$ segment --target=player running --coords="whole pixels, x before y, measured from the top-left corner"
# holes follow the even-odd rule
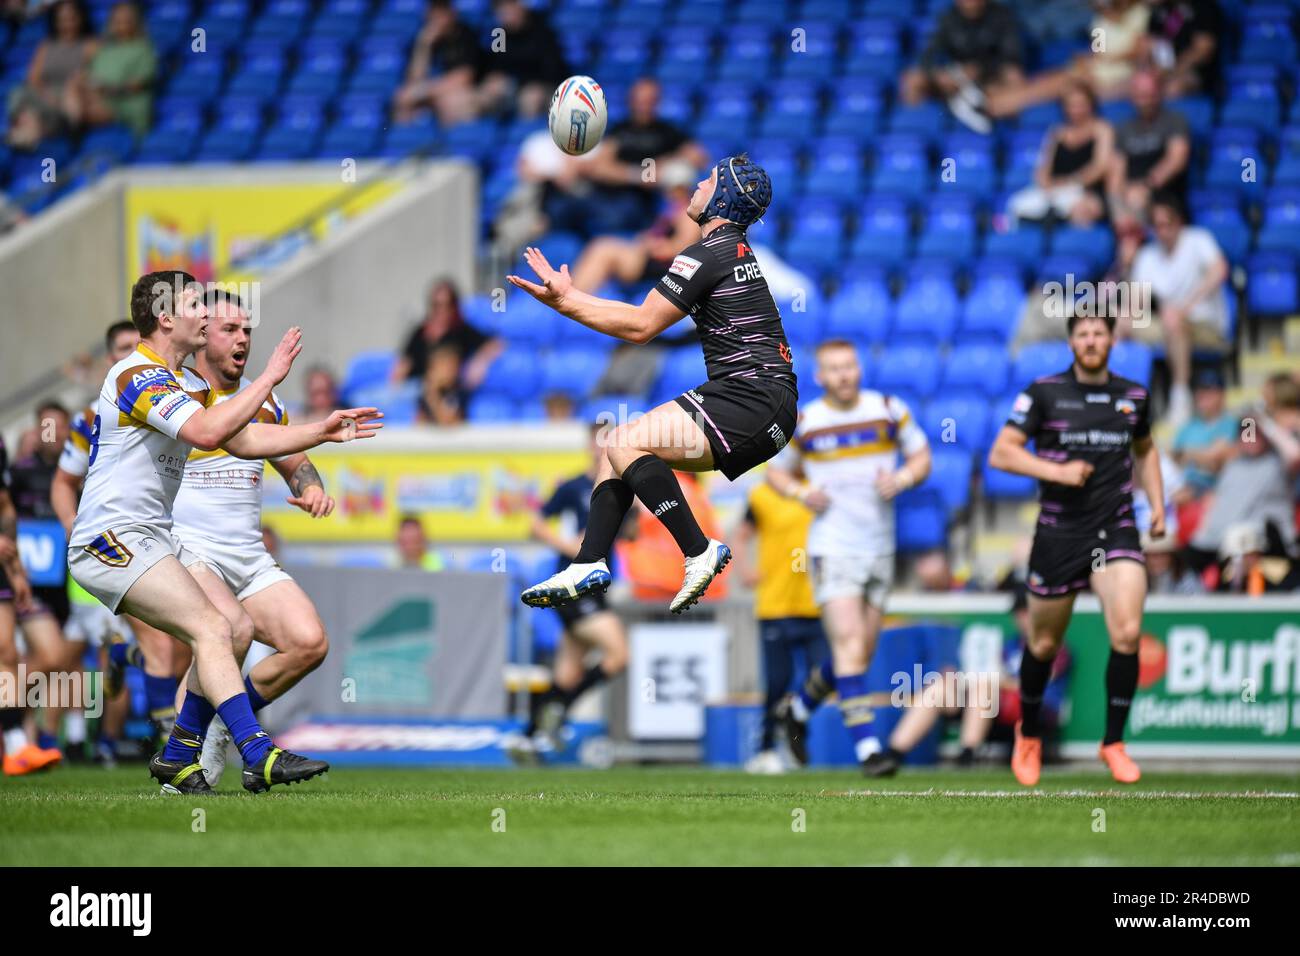
[[[1068,321],[1069,342],[1074,358],[1070,370],[1034,381],[1017,399],[989,454],[989,466],[1039,480],[1040,511],[1028,567],[1030,629],[1020,670],[1021,721],[1016,726],[1011,769],[1022,786],[1036,785],[1042,765],[1041,712],[1043,694],[1067,628],[1077,592],[1089,586],[1100,601],[1112,648],[1105,677],[1107,704],[1106,732],[1099,753],[1117,781],[1130,784],[1140,779],[1139,767],[1126,753],[1122,737],[1138,678],[1138,645],[1147,578],[1131,500],[1135,470],[1151,504],[1150,534],[1155,540],[1164,536],[1164,498],[1158,455],[1150,436],[1149,395],[1144,386],[1109,372],[1108,359],[1114,340],[1115,319],[1074,315]],[[1026,449],[1032,439],[1037,452]]]
[[[320,424],[272,427],[252,420],[277,384],[285,378],[301,348],[299,328],[287,332],[269,359],[266,370],[250,386],[221,403],[207,382],[182,362],[206,343],[208,318],[201,287],[188,272],[166,271],[143,275],[132,288],[131,315],[142,339],[135,352],[109,370],[98,400],[85,487],[69,545],[69,568],[76,581],[114,612],[126,612],[192,646],[195,659],[183,703],[166,746],[150,761],[150,772],[166,792],[209,793],[198,759],[204,729],[218,713],[232,732],[244,759],[243,787],[257,793],[275,784],[301,781],[325,772],[329,765],[274,747],[254,716],[234,652],[235,629],[214,603],[234,600],[224,582],[172,536],[172,507],[190,450],[224,448],[248,460],[292,454],[325,442],[374,437],[380,413],[372,407],[337,411]]]
[[[607,560],[613,541],[635,496],[667,527],[685,558],[684,583],[669,607],[676,614],[695,604],[732,557],[727,544],[705,537],[687,503],[673,469],[694,472],[719,470],[731,481],[775,455],[786,443],[795,423],[799,393],[779,312],[747,239],[746,228],[764,214],[772,197],[768,174],[743,154],[721,160],[698,185],[685,212],[701,226],[701,239],[677,255],[662,279],[639,306],[600,298],[575,289],[566,264],[555,271],[538,248],[529,248],[524,256],[542,284],[511,275],[509,281],[565,316],[599,332],[639,345],[648,342],[688,314],[693,315],[703,348],[709,381],[611,431],[591,498],[589,519],[582,545],[569,566],[522,593],[523,602],[532,606],[559,606],[610,586]]]
[[[124,668],[128,662],[137,665],[143,673],[146,707],[159,747],[164,744],[174,724],[178,677],[186,671],[191,657],[188,648],[164,634],[125,616],[114,614],[71,578],[67,580],[70,611],[67,629],[68,637],[108,649],[105,665],[105,696],[112,702],[124,687]],[[96,407],[94,402],[74,415],[50,488],[50,504],[69,536],[75,521],[80,495],[88,469]],[[130,320],[113,322],[106,331],[105,344],[110,367],[131,355],[139,345],[139,332]],[[112,761],[114,747],[111,736],[101,733],[100,754]]]
[[[555,656],[552,688],[534,699],[521,750],[527,755],[537,753],[537,736],[542,735],[558,750],[559,735],[572,705],[586,692],[615,677],[625,669],[628,657],[626,634],[621,619],[607,607],[604,591],[595,590],[555,609],[564,623],[563,635]],[[546,544],[559,553],[558,563],[561,569],[581,550],[580,536],[587,525],[593,486],[604,459],[603,440],[608,429],[605,424],[592,425],[589,442],[590,464],[584,472],[560,484],[534,517],[531,532],[533,538]],[[601,650],[601,661],[589,666],[585,664],[586,654],[593,649]],[[548,519],[559,518],[570,523],[567,533],[552,527]]]
[[[259,661],[243,681],[254,714],[289,690],[323,661],[328,647],[324,626],[310,598],[266,550],[261,532],[263,462],[244,460],[222,449],[191,452],[173,508],[173,536],[224,582],[230,592],[220,592],[215,604],[237,629],[252,627],[254,638],[277,651]],[[251,348],[252,329],[249,314],[237,295],[216,289],[204,299],[209,312],[207,344],[197,352],[195,366],[200,376],[215,389],[216,403],[222,403],[253,384],[243,375]],[[318,519],[334,511],[335,501],[325,493],[321,477],[305,452],[268,459],[292,491],[287,501]],[[231,733],[220,716],[213,719],[204,741],[200,760],[209,785],[216,787],[224,770]],[[274,391],[257,411],[254,422],[287,426],[289,417]]]
[[[803,408],[789,452],[768,467],[768,480],[778,493],[800,500],[815,513],[806,544],[815,596],[830,645],[834,684],[844,722],[854,742],[856,756],[867,776],[885,776],[897,771],[898,759],[885,751],[873,728],[874,713],[865,675],[875,651],[894,574],[895,522],[892,501],[899,493],[926,480],[932,466],[928,440],[901,399],[861,387],[862,372],[855,346],[846,340],[828,340],[817,347],[817,380],[826,393]],[[811,711],[831,690],[822,670],[813,670],[804,692],[789,699],[784,709],[787,736],[796,759],[806,760],[804,740]]]

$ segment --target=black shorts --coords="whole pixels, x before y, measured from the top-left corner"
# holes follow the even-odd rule
[[[555,607],[566,629],[575,623],[593,614],[602,612],[608,609],[605,591],[596,591],[581,596],[576,600]]]
[[[793,434],[798,415],[798,398],[793,388],[772,381],[737,379],[709,381],[677,397],[675,402],[694,418],[707,437],[711,447],[715,468],[733,481],[754,467],[771,459],[782,449]]]
[[[1133,560],[1145,564],[1138,531],[1130,522],[1109,525],[1090,533],[1074,534],[1055,532],[1048,534],[1040,530],[1035,534],[1029,560],[1027,586],[1030,592],[1040,597],[1057,597],[1067,595],[1088,587],[1090,576],[1098,559],[1104,556],[1104,560]]]
[[[12,602],[14,599],[14,594],[11,583],[4,569],[0,567],[0,603],[7,602]]]

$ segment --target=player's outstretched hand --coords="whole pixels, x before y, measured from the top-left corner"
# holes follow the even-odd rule
[[[525,260],[541,281],[540,285],[515,275],[507,275],[508,281],[532,295],[540,301],[558,311],[572,287],[572,280],[567,265],[562,265],[558,271],[553,268],[539,249],[532,247],[527,247],[524,254]]]
[[[286,332],[273,352],[266,366],[266,374],[271,375],[275,384],[282,382],[287,376],[292,367],[294,361],[301,351],[302,329],[296,326],[291,328]]]
[[[1090,463],[1082,460],[1070,460],[1061,465],[1058,479],[1058,483],[1069,487],[1082,488],[1094,470],[1094,466]]]
[[[332,513],[336,503],[333,497],[325,493],[324,489],[318,484],[309,485],[299,496],[291,496],[286,499],[287,503],[294,505],[315,518],[325,517]]]
[[[322,442],[346,443],[354,440],[374,437],[383,424],[379,421],[384,414],[375,407],[362,407],[349,409],[335,410],[322,424]]]

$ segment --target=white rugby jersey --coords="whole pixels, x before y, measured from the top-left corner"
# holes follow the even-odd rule
[[[78,412],[72,419],[69,435],[62,450],[58,464],[59,468],[77,477],[84,477],[88,470],[91,444],[94,438],[93,425],[96,414],[96,407],[92,404]]]
[[[88,471],[76,521],[70,537],[70,546],[93,544],[113,550],[112,536],[105,534],[124,525],[145,524],[169,530],[172,523],[172,507],[191,446],[177,438],[182,427],[191,416],[214,402],[212,391],[198,373],[187,367],[174,373],[164,359],[142,342],[135,351],[110,369],[95,405],[88,451]]]
[[[928,446],[928,440],[902,400],[871,390],[862,390],[854,406],[843,410],[832,407],[823,397],[812,401],[801,412],[793,440],[801,455],[803,470],[811,484],[824,490],[832,501],[825,511],[815,516],[809,532],[807,549],[810,555],[890,555],[895,551],[894,514],[892,503],[882,500],[874,486],[879,475],[896,469],[900,450],[907,457]]]
[[[261,547],[261,517],[264,463],[239,458],[222,449],[207,451],[194,449],[187,460],[180,489],[176,497],[173,512],[175,534],[182,543],[199,539],[239,549]],[[259,423],[287,425],[288,417],[283,404],[273,392],[251,421]],[[237,388],[226,391],[214,389],[214,405],[223,402],[249,385],[249,380],[242,378]]]

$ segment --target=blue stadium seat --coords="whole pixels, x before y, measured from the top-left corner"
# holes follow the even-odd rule
[[[1019,280],[1004,274],[977,273],[978,277],[962,304],[962,312],[959,327],[963,338],[967,340],[979,339],[1004,343],[1010,340],[1020,323],[1026,299],[1023,286]]]
[[[921,197],[934,185],[924,141],[921,137],[911,134],[889,134],[878,139],[875,151],[875,167],[871,184],[873,192],[892,194],[898,196]]]
[[[755,77],[764,76],[770,71],[773,51],[773,30],[769,25],[739,21],[739,25],[728,31],[727,40],[727,56],[721,58],[718,64],[718,77],[722,80],[736,79],[750,81]]]
[[[986,395],[970,392],[949,392],[945,389],[941,394],[929,400],[917,414],[918,421],[930,439],[932,446],[944,446],[977,451],[987,447],[990,427],[990,405]]]
[[[990,256],[1008,257],[1016,260],[1026,267],[1036,266],[1044,253],[1045,242],[1043,230],[1037,227],[1023,225],[1019,228],[1004,232],[991,232],[985,235],[983,242],[983,254]]]
[[[828,80],[838,72],[837,39],[838,25],[813,19],[805,10],[797,27],[788,29],[787,36],[795,29],[803,29],[802,49],[794,50],[794,37],[783,47],[780,71],[782,78],[802,78]]]
[[[473,424],[495,424],[518,420],[520,416],[520,403],[507,395],[475,393],[468,403],[466,419]]]
[[[910,283],[899,297],[893,329],[893,340],[913,342],[920,340],[933,346],[950,342],[957,325],[961,305],[952,283],[939,278],[930,278]]]
[[[877,130],[886,103],[881,81],[867,77],[844,77],[834,85],[824,125],[825,133],[836,135],[851,136],[861,139],[873,135]]]
[[[1154,356],[1152,348],[1142,343],[1129,340],[1122,340],[1115,343],[1109,356],[1109,367],[1116,374],[1149,387]]]
[[[1257,238],[1257,248],[1261,251],[1292,252],[1300,247],[1300,188],[1288,187],[1275,187],[1269,191],[1263,210],[1263,222]]]
[[[598,381],[606,366],[608,358],[604,350],[590,350],[570,348],[551,349],[544,355],[541,362],[540,391],[542,395],[553,393],[561,393],[577,399],[586,397]]]
[[[803,79],[784,79],[773,82],[769,89],[769,99],[760,123],[761,135],[796,141],[813,133],[820,112],[818,84],[814,81]]]
[[[1008,385],[1009,364],[1005,347],[997,344],[958,344],[951,349],[944,365],[940,385],[945,392],[978,390],[988,397],[1001,396]]]
[[[1064,341],[1035,342],[1024,346],[1014,360],[1012,374],[1012,386],[1023,388],[1038,378],[1062,372],[1070,366],[1073,360],[1069,345]]]
[[[887,285],[882,279],[862,278],[850,282],[840,288],[830,302],[825,330],[827,337],[839,337],[874,343],[881,343],[887,341],[894,314],[894,304]]]
[[[512,288],[500,312],[489,309],[480,319],[484,328],[505,339],[510,343],[535,347],[548,345],[556,340],[559,326],[562,319],[551,309],[525,293]]]
[[[938,386],[939,372],[939,358],[932,348],[915,345],[886,346],[881,354],[876,368],[875,387],[885,392],[914,394],[924,399],[933,395]]]
[[[128,127],[113,125],[95,129],[88,133],[82,141],[80,154],[82,158],[93,156],[105,157],[114,163],[126,161],[133,153],[135,149],[134,133]]]
[[[658,404],[699,385],[707,379],[707,372],[702,355],[698,347],[672,348],[665,354],[659,377],[652,391],[652,404]]]
[[[1252,313],[1263,316],[1280,316],[1292,314],[1300,310],[1300,288],[1298,288],[1295,255],[1284,252],[1262,252],[1251,257],[1247,266],[1248,280],[1246,292],[1248,305]]]
[[[534,397],[538,375],[536,356],[532,348],[524,346],[508,346],[490,365],[479,390],[482,394],[494,394],[511,398],[520,401]]]
[[[992,138],[964,131],[949,134],[943,140],[939,148],[942,158],[940,185],[941,191],[955,191],[979,197],[986,196],[994,190],[997,178],[997,171]]]
[[[900,553],[918,553],[945,546],[947,537],[947,515],[944,501],[937,490],[923,486],[905,491],[896,501],[896,547]]]
[[[346,397],[363,390],[385,385],[389,380],[397,361],[397,354],[387,350],[364,351],[353,355],[346,368],[341,386],[341,392]]]
[[[805,193],[811,196],[834,197],[856,196],[862,192],[865,180],[862,151],[855,142],[836,139],[823,141],[815,151],[810,171],[805,179],[803,188]]]
[[[971,497],[972,453],[968,448],[955,447],[941,443],[931,434],[932,470],[922,487],[931,489],[937,493],[949,516],[969,506]],[[959,424],[958,433],[962,430]]]
[[[974,201],[967,196],[940,191],[931,197],[926,212],[925,224],[917,240],[916,253],[921,256],[944,258],[961,261],[971,258],[975,253],[977,222]]]
[[[873,259],[883,262],[901,262],[911,255],[910,224],[910,215],[907,202],[903,198],[895,196],[873,196],[864,202],[858,213],[858,230],[852,244],[852,256],[867,259]]]

